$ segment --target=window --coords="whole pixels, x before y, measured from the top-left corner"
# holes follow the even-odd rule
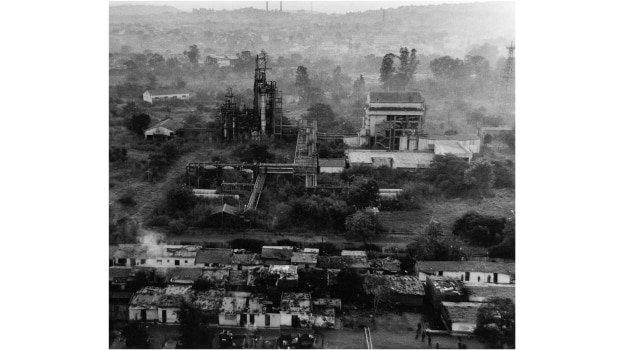
[[[175,260],[175,265],[178,266],[180,265],[180,260]]]
[[[438,276],[443,276],[443,271],[439,271],[438,274]]]
[[[270,315],[266,314],[268,315],[265,315],[265,326],[270,326]]]
[[[141,264],[145,264],[146,263],[146,259],[141,259],[140,262]]]
[[[249,323],[253,325],[255,322],[255,315],[253,314],[248,315],[250,316]]]
[[[465,272],[465,280],[468,281],[470,280],[470,272]]]
[[[188,263],[188,261],[186,260],[183,262]]]

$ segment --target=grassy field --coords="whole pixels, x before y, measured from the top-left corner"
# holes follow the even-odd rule
[[[515,207],[515,199],[514,190],[506,189],[493,190],[494,196],[490,198],[478,199],[445,199],[431,200],[422,204],[422,209],[411,211],[404,211],[382,212],[379,215],[381,224],[391,233],[421,233],[421,229],[433,218],[441,222],[444,232],[450,234],[454,221],[468,211],[475,211],[481,214],[492,215],[498,217],[510,217]]]

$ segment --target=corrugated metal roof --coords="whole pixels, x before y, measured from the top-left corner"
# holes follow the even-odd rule
[[[169,118],[155,124],[147,129],[146,132],[150,130],[155,128],[162,127],[169,130],[174,131],[174,132],[184,127],[183,126],[182,124],[176,121]]]
[[[230,265],[232,262],[232,249],[206,248],[201,250],[197,252],[195,263],[198,264],[215,264]]]
[[[149,92],[152,97],[156,96],[175,95],[180,95],[189,94],[189,92],[185,90],[171,89],[156,89],[152,90],[148,90],[147,92]]]

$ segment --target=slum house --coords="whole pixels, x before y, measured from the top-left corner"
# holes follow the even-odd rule
[[[321,328],[333,328],[337,329],[341,328],[340,323],[340,318],[337,317],[337,312],[341,310],[341,300],[337,298],[322,298],[318,299],[312,299],[313,311],[313,319],[314,317],[313,326]]]
[[[370,266],[368,260],[366,256],[319,256],[318,259],[317,267],[338,273],[341,270],[348,269],[352,269],[356,270],[359,274],[368,274]]]
[[[287,265],[291,263],[291,259],[293,254],[293,247],[289,246],[263,246],[261,253],[261,259],[264,265]]]
[[[496,262],[486,261],[417,261],[415,264],[415,271],[421,281],[425,281],[427,277],[432,275],[451,277],[467,282],[482,283],[507,284],[513,284],[515,276],[515,263]]]
[[[143,101],[150,103],[165,101],[174,100],[188,100],[190,97],[190,93],[184,90],[164,89],[156,89],[152,90],[148,90],[143,93]]]
[[[174,120],[168,118],[150,126],[144,131],[144,135],[145,139],[150,140],[168,140],[174,137],[179,135],[179,133],[183,128],[182,124]]]
[[[367,255],[365,251],[357,250],[342,250],[341,252],[341,256],[358,256],[367,257]]]
[[[179,319],[178,315],[184,303],[190,303],[192,300],[192,286],[188,285],[168,285],[165,289],[164,293],[158,301],[158,308],[159,322],[167,324],[168,323],[179,323]]]
[[[125,290],[127,284],[131,273],[133,268],[127,267],[110,266],[109,269],[109,290]]]
[[[371,273],[376,274],[382,275],[395,274],[399,273],[401,270],[401,262],[397,259],[389,257],[384,258],[370,259],[369,262],[371,269]]]
[[[300,252],[294,252],[291,258],[291,264],[296,266],[298,270],[301,269],[308,269],[312,267],[316,266],[317,263],[318,253]]]
[[[145,322],[148,321],[153,321],[155,322],[159,320],[158,309],[158,303],[161,297],[164,293],[164,288],[148,286],[141,289],[135,293],[130,301],[129,308],[129,320],[137,320]]]
[[[299,328],[299,327],[308,328],[312,327],[314,320],[311,307],[311,298],[309,293],[284,292],[282,295],[280,309],[280,325],[285,326]]]
[[[247,297],[231,297],[227,296],[223,297],[219,313],[219,326],[245,326],[247,323],[247,319],[242,318],[241,316],[245,311],[247,307]]]
[[[412,306],[423,306],[425,297],[425,290],[421,280],[420,282],[416,276],[366,275],[363,280],[363,289],[368,296],[372,296],[381,291],[388,295],[388,301],[397,305]]]
[[[232,266],[232,255],[233,257],[232,249],[205,248],[198,251],[196,257],[195,261],[195,265],[210,267],[223,268]]]
[[[247,325],[260,328],[280,328],[280,315],[279,310],[275,310],[272,303],[266,295],[262,294],[252,294],[248,299],[248,306],[246,310],[247,316]]]
[[[330,277],[330,273],[328,270],[312,267],[314,268],[298,270],[299,287],[301,290],[305,290],[310,291],[312,295],[317,296],[324,296],[329,293]],[[336,277],[334,281],[336,283]]]
[[[293,289],[298,287],[298,273],[297,266],[293,265],[271,265],[268,271],[269,275],[273,277],[272,279],[276,279],[276,286],[280,289]]]
[[[139,244],[121,244],[117,245],[109,246],[109,266],[122,266],[131,267],[137,265],[141,265],[146,264],[148,257],[148,249],[146,246]]]
[[[444,301],[455,302],[464,302],[468,301],[468,296],[467,291],[464,287],[464,283],[461,281],[451,277],[439,276],[428,276],[425,283],[426,297],[431,306],[437,309],[440,307],[440,303]]]
[[[235,253],[231,256],[232,262],[232,268],[236,270],[251,269],[258,265],[263,264],[259,254],[255,253]]]
[[[221,289],[211,289],[206,291],[197,291],[193,300],[193,305],[201,311],[208,319],[208,323],[214,325],[219,324],[219,316],[221,304],[223,299],[225,295],[225,290]]]
[[[200,278],[207,281],[211,287],[218,288],[225,288],[228,282],[231,268],[205,268],[202,270],[202,274]]]
[[[229,273],[228,281],[226,284],[226,291],[247,291],[249,272],[249,270],[230,270]]]
[[[240,210],[236,206],[225,203],[211,209],[210,214],[211,225],[215,227],[236,227],[241,224]],[[239,200],[239,195],[215,194],[215,196],[218,196],[223,199],[233,198],[235,202]]]
[[[441,302],[441,317],[448,330],[454,332],[471,333],[475,330],[477,323],[477,317],[479,308],[484,304],[482,303],[462,302]]]
[[[486,303],[491,301],[492,299],[497,298],[509,299],[515,302],[515,285],[497,284],[498,285],[493,284],[469,283],[465,282],[464,285],[468,293],[468,302],[477,302]]]
[[[134,293],[129,291],[111,290],[109,293],[109,321],[127,321],[129,318],[129,303]]]
[[[156,273],[163,276],[166,283],[177,284],[182,284],[191,285],[197,280],[201,278],[203,274],[203,269],[200,267],[175,267],[173,268],[157,268]]]

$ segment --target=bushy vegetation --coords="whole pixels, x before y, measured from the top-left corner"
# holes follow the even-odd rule
[[[272,162],[276,159],[276,155],[269,151],[269,145],[265,144],[255,143],[250,143],[241,146],[234,150],[233,155],[238,158],[241,162],[252,163],[267,163]]]
[[[462,259],[462,254],[458,246],[454,246],[446,242],[443,237],[443,231],[440,222],[433,219],[423,228],[423,234],[407,245],[406,249],[409,256],[413,259],[419,261],[453,261]]]
[[[232,249],[244,249],[251,252],[260,253],[262,250],[262,248],[265,243],[261,240],[244,238],[244,239],[239,238],[228,241]]]
[[[459,236],[468,240],[473,244],[487,247],[499,244],[503,239],[503,232],[506,222],[506,218],[496,218],[491,216],[479,214],[475,212],[468,212],[458,219],[454,224],[452,232],[454,235]]]
[[[515,348],[515,307],[514,303],[511,299],[495,298],[488,303],[484,303],[478,311],[477,320],[477,324],[473,334],[482,342],[486,344],[489,348],[504,348],[504,344],[508,348]]]

